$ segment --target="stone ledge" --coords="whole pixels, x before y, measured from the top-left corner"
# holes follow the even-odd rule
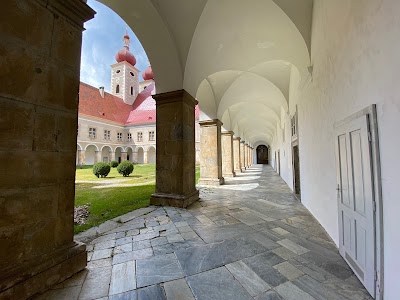
[[[229,173],[223,174],[223,177],[226,178],[231,178],[236,177],[236,171],[232,173]]]
[[[7,274],[0,279],[0,299],[26,299],[34,295],[45,291],[75,274],[85,268],[87,263],[87,258],[86,245],[79,243],[74,243],[72,246],[59,249],[52,253],[42,256],[40,260],[33,263],[25,264],[12,272]]]
[[[199,185],[203,185],[218,186],[224,184],[224,178],[222,177],[220,178],[200,178],[198,182]]]
[[[152,195],[151,194],[150,203],[151,205],[166,206],[171,206],[181,208],[185,208],[189,206],[191,204],[199,200],[199,190],[194,190],[196,191],[188,195],[167,194],[165,193],[156,193]]]

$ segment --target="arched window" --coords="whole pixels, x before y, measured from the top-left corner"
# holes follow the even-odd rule
[[[116,93],[119,93],[120,92],[120,88],[119,83],[116,87]]]
[[[133,87],[131,86],[130,90],[130,94],[133,95]]]

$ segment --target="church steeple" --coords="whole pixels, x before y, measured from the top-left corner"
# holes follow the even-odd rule
[[[112,94],[123,99],[124,102],[128,104],[133,104],[139,92],[139,70],[135,68],[136,60],[135,56],[131,53],[129,49],[130,45],[130,38],[126,30],[123,40],[124,45],[122,49],[118,51],[115,57],[117,63],[111,66],[112,68],[111,84]]]

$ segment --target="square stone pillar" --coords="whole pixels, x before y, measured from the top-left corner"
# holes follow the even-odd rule
[[[78,99],[80,76],[81,41],[84,21],[91,19],[95,12],[82,1],[72,0],[54,0],[50,1],[34,0],[27,1],[9,0],[1,2],[0,75],[1,80],[0,97],[1,126],[0,135],[0,160],[5,171],[0,174],[1,221],[0,226],[0,299],[25,299],[46,290],[85,268],[87,257],[85,245],[74,242],[74,225],[73,221],[77,143]]]
[[[221,135],[222,160],[222,175],[224,178],[227,177],[235,177],[236,175],[234,169],[234,163],[233,142],[233,134],[235,134],[231,131],[226,131],[228,132],[222,132]]]
[[[254,163],[254,149],[255,148],[251,147],[251,153],[250,158],[251,156],[251,165],[255,164]]]
[[[154,205],[166,205],[184,208],[199,199],[199,193],[195,186],[195,107],[198,102],[189,94],[184,90],[180,90],[152,96],[156,102],[156,146],[156,192],[151,196],[150,203]]]
[[[222,175],[222,159],[221,136],[221,130],[222,122],[216,119],[215,120],[199,121],[201,133],[200,144],[200,178],[198,183],[202,185],[220,185],[224,183],[224,179]]]
[[[115,151],[111,152],[111,161],[115,161],[115,152],[113,152]]]
[[[246,171],[247,166],[246,161],[246,150],[245,141],[241,141],[240,144],[241,163],[242,173],[245,169]]]
[[[102,156],[101,158],[102,152],[103,151],[95,151],[94,163],[102,162]]]
[[[121,152],[121,162],[128,160],[127,159],[127,152]]]
[[[78,165],[82,165],[84,161],[83,159],[82,161],[83,154],[82,156],[82,152],[86,152],[83,150],[77,150],[77,153]]]
[[[240,138],[241,137],[234,137],[233,140],[233,148],[234,160],[233,158],[234,164],[234,171],[235,173],[242,172],[241,163]]]
[[[144,164],[148,164],[148,151],[143,151],[143,162]]]
[[[250,162],[249,157],[250,152],[249,150],[249,146],[250,145],[246,144],[246,166],[248,169],[250,165],[249,160]]]
[[[251,146],[247,145],[247,155],[248,153],[247,158],[247,164],[249,168],[251,165],[250,158],[250,153],[251,155],[250,151],[251,153],[250,148],[250,147]]]

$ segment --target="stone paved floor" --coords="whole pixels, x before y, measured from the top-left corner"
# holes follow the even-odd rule
[[[285,183],[269,166],[256,165],[236,178],[227,181],[227,185],[217,188],[201,188],[201,200],[187,209],[178,209],[167,207],[152,207],[136,211],[123,216],[118,221],[98,229],[102,234],[93,240],[84,234],[77,237],[88,243],[88,268],[35,299],[68,299],[151,300],[166,299],[170,300],[189,299],[208,300],[285,299],[290,300],[313,299],[371,299],[339,254],[335,246],[318,223],[294,197]]]

